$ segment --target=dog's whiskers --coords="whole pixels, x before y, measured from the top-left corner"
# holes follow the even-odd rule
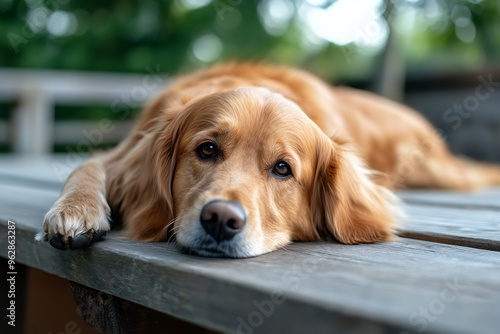
[[[170,235],[167,241],[167,243],[171,242],[172,240],[175,244],[176,242],[175,238],[174,238],[178,231],[179,226],[174,224],[181,219],[180,218],[182,217],[176,216],[178,217],[174,217],[164,228],[165,232],[166,230],[166,235]]]

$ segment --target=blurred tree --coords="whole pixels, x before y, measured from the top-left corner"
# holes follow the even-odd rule
[[[405,56],[413,72],[421,72],[473,70],[486,66],[498,66],[500,59],[500,2],[495,0],[424,0],[406,1],[398,0],[396,8],[394,20],[399,33],[399,39],[404,42]]]
[[[388,1],[392,2],[394,23],[398,41],[402,41],[409,65],[414,68],[427,67],[430,59],[439,67],[443,65],[447,68],[451,66],[475,67],[500,61],[500,2],[496,0],[292,0],[141,0],[111,0],[104,2],[77,0],[0,0],[0,66],[108,71],[144,72],[146,66],[160,64],[163,72],[172,73],[230,59],[262,60],[293,64],[308,68],[327,78],[373,76],[386,37],[384,9]],[[315,18],[338,13],[343,9],[349,15],[365,10],[373,17],[354,23],[348,18],[341,22],[333,18],[318,25]],[[345,30],[355,37],[341,43],[327,36]]]

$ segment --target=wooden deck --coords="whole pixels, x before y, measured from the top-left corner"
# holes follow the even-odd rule
[[[400,228],[401,239],[391,243],[350,246],[333,243],[295,243],[283,249],[251,259],[218,259],[198,257],[181,253],[172,244],[135,242],[120,239],[114,232],[105,239],[84,250],[62,252],[32,239],[40,228],[43,216],[58,196],[61,180],[50,166],[51,160],[29,160],[0,158],[0,256],[7,257],[7,220],[15,221],[16,228],[16,262],[45,271],[92,288],[211,329],[227,332],[258,333],[499,333],[500,322],[500,189],[492,189],[470,194],[432,191],[407,191],[399,193],[405,202],[408,222]]]

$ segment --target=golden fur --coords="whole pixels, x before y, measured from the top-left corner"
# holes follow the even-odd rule
[[[165,92],[146,108],[132,133],[116,149],[88,161],[75,170],[66,183],[62,196],[46,216],[44,231],[50,236],[59,233],[65,241],[79,234],[109,229],[108,217],[110,208],[121,217],[128,237],[139,240],[161,241],[174,233],[178,244],[201,255],[242,257],[258,255],[281,247],[293,240],[311,241],[333,237],[346,244],[367,243],[391,240],[398,217],[398,203],[390,189],[400,187],[426,187],[467,190],[500,183],[500,169],[494,166],[482,165],[458,159],[452,155],[427,121],[413,110],[369,93],[348,88],[332,87],[306,72],[291,68],[248,64],[228,64],[178,78]],[[206,236],[200,226],[200,211],[204,204],[213,199],[234,200],[242,205],[248,218],[245,230],[235,239],[205,248]],[[207,141],[215,143],[222,151],[215,161],[202,161],[195,153],[198,146]],[[290,164],[293,176],[283,180],[271,172],[278,160]]]

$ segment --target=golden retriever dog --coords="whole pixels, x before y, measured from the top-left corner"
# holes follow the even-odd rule
[[[311,74],[292,68],[251,64],[227,64],[178,78],[168,89],[145,109],[132,133],[115,149],[86,161],[71,174],[64,186],[61,196],[46,215],[42,232],[38,237],[61,249],[76,249],[88,244],[110,229],[109,215],[119,216],[127,238],[148,241],[175,241],[182,249],[204,256],[244,258],[258,255],[278,249],[293,241],[335,240],[347,244],[382,242],[391,240],[400,216],[398,202],[391,189],[401,187],[419,187],[464,190],[500,184],[500,168],[466,161],[453,156],[428,122],[415,111],[372,94],[349,88],[332,87]]]

